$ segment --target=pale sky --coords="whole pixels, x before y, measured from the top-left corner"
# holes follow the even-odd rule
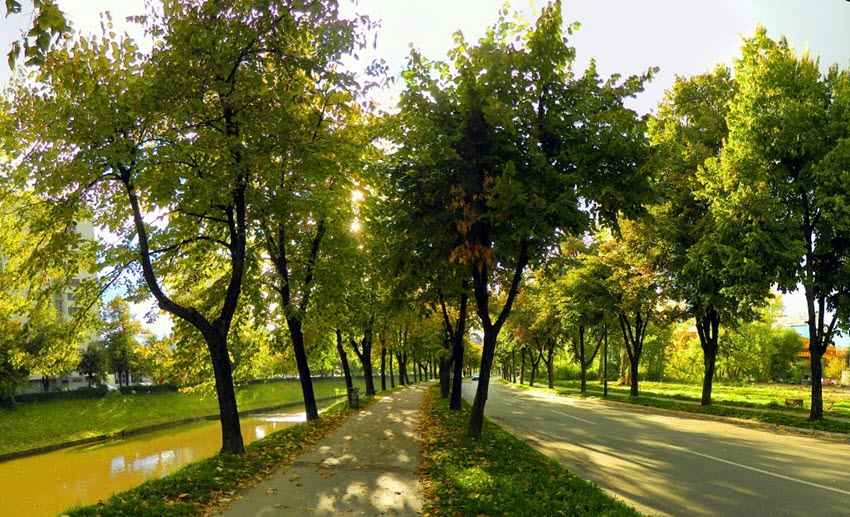
[[[582,25],[571,41],[577,52],[577,70],[582,70],[590,58],[596,58],[601,74],[638,74],[653,66],[661,67],[659,74],[632,106],[641,113],[650,112],[677,75],[692,75],[706,71],[718,63],[731,64],[744,36],[751,34],[758,23],[764,25],[774,38],[784,34],[798,50],[808,50],[826,66],[833,63],[850,68],[850,2],[842,0],[564,0],[564,13],[568,23],[579,21]],[[451,35],[460,29],[469,42],[481,36],[485,27],[496,19],[502,0],[360,0],[354,10],[382,21],[376,54],[384,58],[395,76],[400,73],[411,44],[432,59],[443,59],[452,42]],[[58,0],[78,31],[99,32],[99,12],[110,10],[117,29],[139,35],[137,28],[125,21],[126,16],[143,12],[144,0]],[[6,49],[27,21],[26,14],[0,21],[0,48]],[[784,298],[786,316],[797,320],[805,313],[803,297],[798,294]],[[511,5],[530,21],[544,4],[544,0],[515,0]],[[170,325],[166,318],[161,318],[151,326],[154,332],[161,335],[169,331]],[[0,64],[0,82],[6,83],[9,75],[8,67]],[[382,97],[390,105],[396,96],[397,86]],[[137,313],[144,313],[145,307],[136,307]]]

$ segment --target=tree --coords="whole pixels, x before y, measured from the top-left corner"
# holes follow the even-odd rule
[[[264,104],[267,110],[262,122],[271,163],[260,171],[257,193],[262,201],[258,211],[258,240],[263,243],[275,271],[274,289],[278,292],[296,361],[308,421],[319,417],[312,384],[304,328],[312,309],[311,300],[325,261],[333,261],[333,253],[322,253],[331,233],[348,232],[352,217],[350,201],[356,172],[360,171],[371,146],[365,128],[365,117],[357,103],[361,90],[353,72],[340,67],[340,61],[366,45],[366,32],[371,25],[366,17],[340,18],[337,0],[324,0],[303,6],[292,2],[283,2],[275,40],[263,46],[269,54],[268,65],[274,73],[266,86]],[[290,31],[299,34],[298,38],[285,37]]]
[[[137,338],[143,331],[141,324],[132,319],[127,302],[120,298],[115,298],[109,304],[105,319],[107,326],[104,343],[110,369],[115,373],[119,386],[130,385],[130,372],[137,363],[137,351],[140,345]]]
[[[575,357],[579,364],[581,379],[581,393],[586,391],[587,369],[591,366],[607,335],[608,320],[617,312],[608,284],[610,271],[598,257],[600,243],[587,243],[582,240],[577,239],[562,243],[562,268],[566,271],[556,280],[554,296],[549,297],[552,304],[556,305],[561,327],[565,329],[569,335]],[[589,350],[586,345],[591,333],[596,335],[596,345]]]
[[[9,67],[13,68],[18,58],[23,55],[26,65],[37,65],[42,64],[51,46],[57,43],[61,37],[71,32],[71,27],[66,17],[54,0],[31,0],[35,9],[32,18],[32,22],[22,34],[19,40],[13,42],[7,56]],[[5,0],[5,6],[6,16],[21,13],[22,5],[21,0]]]
[[[341,329],[335,329],[336,343],[336,349],[338,354],[346,385],[346,392],[350,397],[353,390],[353,383],[348,360],[347,354],[345,350],[342,335]],[[383,386],[382,389],[386,389]]]
[[[247,191],[254,173],[254,161],[263,155],[250,135],[264,108],[255,101],[263,54],[252,51],[272,38],[277,22],[270,9],[260,16],[248,3],[234,2],[224,11],[217,5],[171,0],[161,12],[141,19],[158,42],[146,57],[128,37],[78,37],[51,50],[34,81],[16,85],[12,117],[18,130],[9,134],[21,147],[33,150],[17,172],[21,184],[32,183],[41,198],[53,206],[52,220],[65,222],[84,216],[118,236],[117,243],[102,254],[108,272],[103,277],[107,287],[129,272],[140,272],[146,287],[161,309],[190,325],[202,335],[214,370],[222,430],[222,451],[240,453],[244,449],[233,385],[228,338],[245,276],[249,218]],[[181,287],[203,297],[192,299],[180,295]],[[198,44],[208,46],[203,59],[198,59]]]
[[[807,307],[812,379],[810,420],[823,418],[822,381],[822,357],[836,334],[847,327],[850,314],[850,249],[847,237],[850,231],[850,73],[835,66],[822,74],[818,61],[807,54],[797,56],[785,39],[771,41],[764,28],[758,28],[754,36],[745,40],[734,70],[739,89],[731,102],[727,119],[729,137],[719,159],[709,163],[704,180],[715,203],[716,216],[728,225],[737,227],[742,246],[762,248],[764,260],[748,266],[777,273],[775,279],[782,291],[791,291],[802,285]]]
[[[530,355],[531,365],[530,385],[533,386],[541,361],[546,366],[549,388],[554,388],[554,355],[558,338],[562,332],[556,305],[552,303],[554,287],[552,280],[545,271],[535,271],[533,279],[517,297],[516,307],[507,323],[510,328],[514,345],[520,347],[523,365],[526,352]]]
[[[575,53],[565,40],[560,2],[554,2],[545,7],[535,26],[529,29],[508,20],[505,11],[477,45],[470,45],[457,33],[456,46],[450,53],[452,65],[429,62],[414,50],[404,73],[406,88],[402,95],[396,156],[401,172],[417,178],[402,195],[411,200],[418,196],[424,203],[440,203],[452,224],[442,230],[455,232],[459,243],[446,260],[466,266],[484,336],[479,381],[469,423],[469,434],[480,437],[490,375],[498,336],[511,310],[527,265],[545,261],[559,235],[581,235],[595,217],[609,218],[619,210],[634,213],[647,189],[646,179],[636,170],[645,153],[643,121],[623,106],[623,99],[640,91],[647,76],[630,78],[621,83],[600,80],[593,65],[580,80],[575,78],[570,67]],[[501,309],[490,305],[494,289],[506,293]]]
[[[79,364],[77,368],[79,372],[87,377],[88,381],[88,385],[91,389],[95,383],[100,383],[104,380],[108,367],[109,359],[106,352],[100,344],[95,343],[88,346],[81,356]]]
[[[637,397],[639,393],[639,366],[648,327],[651,323],[658,323],[664,312],[666,297],[661,288],[659,270],[657,266],[657,250],[651,241],[644,238],[649,231],[645,223],[622,219],[619,224],[620,231],[616,237],[609,237],[599,244],[599,255],[594,260],[599,262],[590,266],[602,270],[592,275],[597,278],[604,278],[607,303],[613,309],[623,336],[624,346],[629,363],[630,396]]]
[[[734,325],[740,320],[751,320],[756,314],[754,309],[764,304],[769,294],[771,279],[768,269],[751,268],[746,263],[752,259],[740,245],[737,232],[715,220],[711,207],[711,199],[702,193],[699,184],[700,171],[709,159],[717,159],[728,134],[726,120],[736,87],[729,68],[719,65],[713,72],[689,78],[678,78],[659,106],[656,115],[649,121],[649,133],[653,149],[651,164],[661,195],[661,202],[653,208],[653,231],[659,246],[659,266],[663,272],[664,287],[672,298],[684,302],[686,315],[694,318],[703,353],[704,371],[701,404],[710,404],[721,325]]]

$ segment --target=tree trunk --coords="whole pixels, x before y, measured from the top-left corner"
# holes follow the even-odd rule
[[[366,395],[373,396],[376,394],[374,385],[373,370],[371,361],[372,341],[372,332],[371,328],[367,328],[361,341],[362,350],[358,348],[355,341],[351,339],[352,345],[361,363],[363,371],[366,390]]]
[[[712,404],[712,392],[713,378],[715,370],[717,351],[716,343],[713,347],[708,347],[704,348],[704,375],[701,400],[701,405],[706,406]]]
[[[445,350],[440,358],[439,376],[440,378],[440,388],[441,398],[448,398],[450,393],[450,369],[452,361],[451,356],[448,355],[449,350]]]
[[[347,394],[351,393],[353,389],[353,383],[348,360],[347,355],[344,349],[341,331],[336,328],[337,350],[341,364],[345,380]]]
[[[608,335],[607,324],[604,330],[604,349],[603,353],[604,357],[603,364],[603,396],[606,397],[608,396],[608,374],[607,370],[608,366]]]
[[[579,325],[579,335],[578,352],[580,367],[580,391],[582,394],[586,394],[586,368],[585,353],[584,330],[584,326]]]
[[[638,397],[639,393],[638,388],[638,376],[639,356],[635,355],[634,359],[630,360],[630,397]]]
[[[450,404],[450,410],[460,410],[462,406],[461,402],[462,396],[462,384],[464,356],[463,337],[463,332],[461,335],[453,340],[452,354],[453,354],[451,362],[453,366],[452,385]]]
[[[625,385],[630,384],[630,374],[629,365],[630,365],[627,353],[625,349],[625,345],[623,345],[620,350],[619,359],[619,372],[618,385]]]
[[[822,358],[823,354],[810,345],[811,383],[811,404],[809,420],[823,420],[822,377],[823,373],[822,364]]]
[[[526,357],[526,353],[525,348],[521,349],[521,358],[520,375],[520,379],[519,383],[524,384],[525,362]]]
[[[412,358],[412,363],[413,361],[412,367],[414,382],[414,384],[420,382],[420,377],[419,377],[421,372],[419,370],[415,353],[413,353]]]
[[[554,340],[550,339],[548,343],[548,348],[546,361],[548,381],[548,386],[550,389],[554,389],[554,354],[555,344]]]
[[[403,371],[406,385],[410,385],[411,384],[409,375],[408,374],[408,353],[405,351],[403,354],[403,365],[404,363]]]
[[[530,380],[530,386],[534,386],[534,381],[536,377],[539,367],[539,365],[543,357],[543,351],[544,350],[540,349],[537,359],[532,359],[532,370]]]
[[[389,364],[390,380],[391,388],[395,389],[395,379],[393,369],[393,354],[391,350],[389,353]]]
[[[713,308],[709,308],[705,313],[696,315],[696,324],[704,358],[704,374],[701,401],[701,405],[706,406],[712,403],[711,397],[713,381],[718,350],[719,328],[719,315]]]
[[[511,366],[512,382],[516,383],[517,379],[516,369],[516,365],[515,350],[511,350]]]
[[[580,382],[580,390],[581,394],[586,394],[586,371],[587,369],[585,363],[582,361],[580,361],[580,373],[581,377]]]
[[[383,342],[382,341],[381,348],[381,365],[380,369],[381,387],[382,392],[387,390],[386,383],[386,359],[387,351]]]
[[[628,356],[630,365],[630,397],[638,397],[639,362],[643,351],[643,343],[650,318],[643,315],[640,311],[635,311],[634,325],[623,312],[618,315],[619,321],[623,336],[624,346]]]
[[[311,421],[319,418],[319,414],[313,388],[309,365],[304,344],[304,339],[300,319],[290,316],[287,320],[294,352],[300,383],[301,385],[307,421]]]
[[[494,356],[497,334],[491,329],[485,328],[481,364],[476,392],[471,410],[468,434],[473,437],[480,437],[483,428],[484,410],[488,394],[490,374]]]
[[[468,299],[468,295],[466,292],[460,296],[459,313],[455,330],[453,334],[452,351],[452,361],[454,365],[454,374],[452,380],[452,391],[450,403],[450,410],[460,410],[462,406],[462,375],[464,363],[464,339],[466,332],[466,326]],[[466,290],[466,283],[464,287]]]
[[[401,352],[397,352],[396,356],[399,374],[399,385],[404,386],[407,384],[406,379],[406,374],[405,370],[406,366],[404,360],[404,354]]]
[[[240,454],[244,452],[244,444],[240,426],[239,417],[232,376],[232,366],[226,344],[226,339],[218,333],[213,330],[204,335],[214,372],[222,436],[222,452],[227,453]]]

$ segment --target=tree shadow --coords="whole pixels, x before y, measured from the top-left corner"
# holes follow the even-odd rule
[[[488,417],[576,473],[648,513],[675,515],[850,515],[850,497],[850,449],[847,445],[795,435],[782,435],[740,424],[694,418],[686,414],[674,415],[648,410],[633,411],[592,399],[557,396],[514,389],[493,383],[486,410]],[[463,393],[470,401],[474,394],[470,386]]]

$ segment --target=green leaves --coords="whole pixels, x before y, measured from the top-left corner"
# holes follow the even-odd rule
[[[67,19],[54,0],[33,0],[35,11],[31,27],[20,39],[13,42],[7,55],[7,60],[10,68],[14,68],[22,53],[27,66],[42,65],[52,44],[56,43],[59,39],[70,32],[71,27]],[[5,5],[7,17],[21,12],[21,3],[17,0],[6,0]]]
[[[746,249],[755,249],[760,269],[773,272],[781,289],[792,290],[802,283],[808,297],[815,305],[819,314],[824,310],[839,311],[834,324],[817,314],[809,314],[810,321],[819,321],[814,339],[829,341],[832,325],[846,325],[846,311],[850,300],[843,287],[848,281],[848,247],[835,228],[848,228],[847,204],[850,200],[850,187],[840,178],[846,178],[850,165],[845,158],[846,140],[850,134],[850,119],[847,109],[848,72],[834,67],[826,74],[822,74],[817,61],[806,54],[797,56],[785,40],[772,41],[760,27],[753,37],[746,40],[734,70],[739,89],[731,102],[728,119],[729,137],[719,160],[708,169],[709,177],[717,179],[718,189],[713,209],[719,217],[733,221]]]

